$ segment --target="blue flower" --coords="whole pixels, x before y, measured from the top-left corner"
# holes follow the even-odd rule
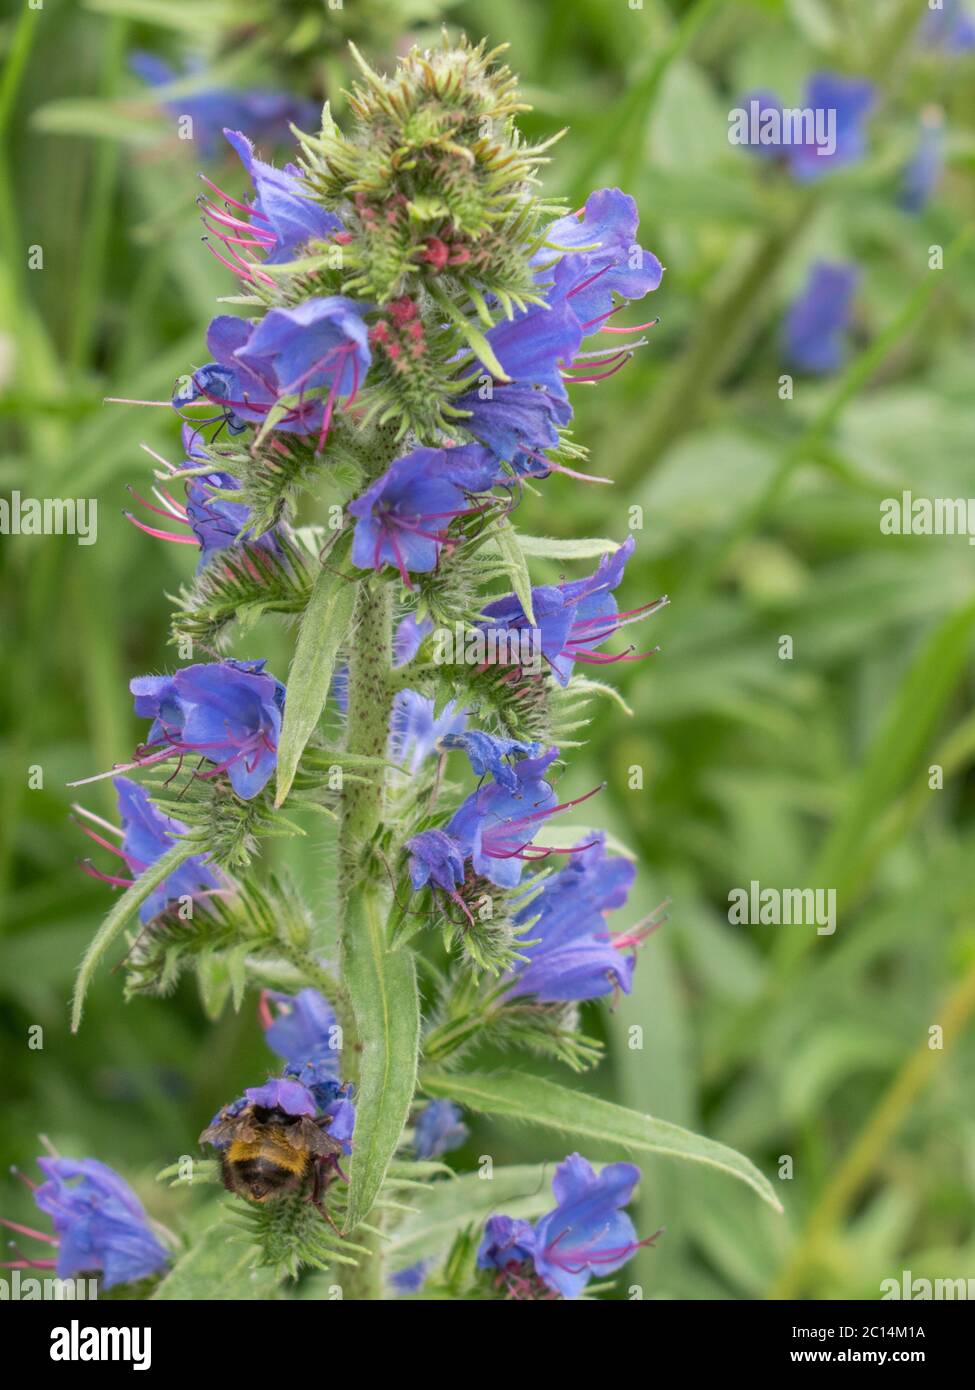
[[[206,88],[161,101],[162,108],[176,118],[189,116],[193,124],[193,139],[199,145],[203,158],[210,158],[216,153],[224,126],[228,123],[247,128],[255,139],[284,140],[289,138],[292,122],[302,128],[309,128],[318,119],[314,103],[293,98],[287,93],[264,89],[235,90],[217,87]],[[156,55],[144,52],[135,52],[129,56],[129,66],[135,75],[152,87],[165,87],[203,75],[201,64],[188,63],[183,73],[178,73],[172,66]]]
[[[222,472],[189,478],[186,484],[186,515],[189,526],[200,545],[201,552],[198,570],[202,570],[214,556],[228,549],[245,544],[251,549],[259,549],[277,558],[283,554],[273,527],[256,538],[250,526],[250,508],[244,503],[230,500],[216,493],[240,490],[240,484],[233,476]]]
[[[174,842],[187,832],[188,827],[177,820],[167,817],[157,810],[142,787],[122,777],[112,779],[118,798],[123,833],[121,854],[132,873],[137,876],[173,847]],[[181,898],[193,898],[220,888],[220,881],[202,857],[195,856],[185,861],[148,895],[139,909],[140,920],[146,924],[164,911],[169,904]]]
[[[219,419],[225,420],[230,433],[240,433],[250,424],[263,424],[269,412],[277,405],[280,392],[272,363],[259,361],[256,355],[247,351],[255,327],[249,321],[230,315],[217,315],[207,329],[207,346],[215,360],[194,371],[188,382],[181,384],[171,400],[176,410],[204,398],[221,408]],[[323,402],[318,397],[301,399],[288,407],[273,428],[305,435],[320,429],[323,421]]]
[[[431,1266],[432,1261],[425,1259],[401,1270],[393,1272],[389,1277],[390,1284],[398,1293],[407,1294],[419,1292],[422,1287]]]
[[[898,200],[899,206],[908,213],[921,213],[939,184],[944,171],[945,157],[944,126],[940,111],[936,108],[928,108],[922,113],[919,136],[915,150],[909,162],[902,172]]]
[[[632,649],[616,655],[599,653],[596,649],[622,627],[656,611],[668,601],[664,598],[636,609],[620,612],[612,592],[621,582],[626,564],[636,545],[631,537],[614,552],[602,558],[594,574],[587,579],[532,589],[532,598],[536,624],[536,643],[560,686],[568,685],[575,662],[600,665],[637,660],[648,653],[636,654]],[[485,620],[479,626],[500,649],[505,649],[506,633],[530,629],[521,601],[513,594],[484,605]]]
[[[94,1159],[41,1158],[37,1160],[46,1180],[33,1191],[37,1206],[50,1216],[58,1236],[56,1273],[61,1280],[101,1269],[103,1289],[140,1280],[161,1270],[169,1261],[169,1255],[154,1234],[141,1203],[126,1182],[108,1166]]]
[[[267,990],[262,997],[266,1008],[268,1002],[273,1002],[280,1011],[275,1017],[266,1009],[265,1039],[270,1047],[288,1064],[287,1073],[295,1076],[312,1088],[317,1081],[338,1080],[340,1072],[336,1014],[327,999],[317,990],[309,987],[294,995]]]
[[[477,1256],[477,1266],[481,1269],[495,1268],[503,1272],[513,1272],[533,1259],[535,1236],[531,1223],[523,1219],[497,1214],[488,1218]]]
[[[804,106],[814,109],[835,110],[835,149],[831,154],[822,153],[815,143],[792,145],[788,152],[789,167],[794,177],[801,182],[812,181],[830,169],[858,162],[866,153],[865,121],[875,102],[876,91],[872,83],[864,79],[846,78],[830,72],[821,72],[809,79]]]
[[[465,881],[464,857],[456,841],[442,830],[433,827],[414,836],[406,843],[410,853],[410,876],[413,887],[418,890],[430,883],[442,889],[452,896],[456,896],[456,889]]]
[[[808,80],[802,110],[830,113],[835,121],[835,148],[828,150],[825,140],[818,140],[816,131],[809,132],[803,124],[801,132],[803,138],[795,143],[783,144],[748,143],[747,147],[750,153],[766,159],[783,158],[793,178],[800,182],[811,182],[831,170],[860,161],[866,153],[865,121],[875,103],[876,89],[867,79],[849,78],[824,70]],[[775,94],[765,90],[751,92],[743,101],[746,107],[756,104],[760,120],[770,111],[782,112],[782,106]]]
[[[538,757],[522,759],[514,767],[515,790],[511,790],[495,781],[483,785],[461,804],[446,827],[446,835],[452,839],[463,858],[471,860],[474,870],[499,887],[512,888],[520,882],[523,862],[547,857],[552,850],[532,844],[533,837],[547,818],[590,797],[594,792],[570,802],[559,803],[552,788],[541,776],[558,754],[558,749],[552,748]]]
[[[975,50],[975,20],[968,12],[962,0],[943,0],[943,5],[936,9],[928,8],[921,26],[920,39],[924,46],[950,54],[964,54]]]
[[[605,914],[625,903],[635,876],[635,865],[621,857],[606,857],[604,833],[581,848],[566,867],[545,881],[540,893],[517,914],[515,922],[526,927],[520,953],[528,958],[515,969],[510,995],[534,995],[541,1002],[580,1001],[597,998],[618,989],[630,993],[636,956],[623,955],[623,948],[637,946],[647,931],[639,930],[613,937],[607,929]]]
[[[578,1154],[573,1154],[557,1167],[552,1184],[557,1206],[532,1226],[527,1221],[496,1215],[488,1219],[477,1259],[479,1269],[496,1269],[512,1297],[537,1298],[553,1294],[574,1300],[582,1294],[591,1277],[613,1273],[625,1264],[640,1246],[630,1218],[621,1210],[631,1199],[641,1171],[629,1162],[606,1165],[598,1176],[589,1163]]]
[[[550,304],[568,303],[585,334],[594,331],[615,311],[614,295],[630,303],[659,288],[664,269],[657,257],[640,246],[637,240],[639,217],[634,199],[617,188],[605,188],[591,193],[581,213],[560,218],[547,229],[544,248],[535,255],[536,263],[563,251],[553,273],[540,268],[535,278],[542,284],[549,282],[547,297]]]
[[[461,1120],[462,1113],[459,1107],[447,1100],[433,1100],[420,1111],[415,1121],[413,1145],[417,1158],[425,1160],[435,1159],[463,1145],[469,1134],[468,1128]]]
[[[275,398],[298,396],[300,403],[309,390],[328,387],[329,393],[322,430],[326,431],[336,399],[353,398],[370,365],[371,357],[363,315],[370,307],[341,296],[310,298],[293,308],[273,308],[254,326],[245,343],[236,349],[235,358],[259,375],[270,373],[273,377]]]
[[[469,412],[462,425],[493,452],[497,460],[506,460],[523,471],[548,470],[542,451],[559,443],[559,428],[567,425],[573,415],[560,367],[568,368],[579,348],[582,335],[579,320],[565,300],[550,307],[534,306],[497,325],[485,336],[509,380],[480,382],[455,400],[456,409]]]
[[[348,504],[348,512],[357,518],[351,554],[355,566],[379,570],[388,565],[396,566],[406,587],[412,587],[408,574],[431,572],[436,568],[441,547],[447,541],[449,528],[455,519],[476,514],[482,507],[470,499],[491,486],[496,470],[490,455],[476,445],[446,449],[420,448],[399,459],[359,497]]]
[[[211,778],[226,770],[235,793],[245,800],[251,799],[263,789],[275,770],[286,688],[272,676],[264,673],[265,662],[227,660],[184,667],[172,676],[134,678],[130,683],[137,716],[153,719],[146,746],[140,750],[140,765],[191,754],[216,764],[214,770],[199,775]]]
[[[853,299],[859,278],[858,270],[853,264],[817,262],[811,269],[804,289],[789,308],[784,325],[785,352],[790,362],[801,370],[817,374],[829,373],[840,367],[846,355],[846,336],[850,325]]]
[[[464,749],[476,776],[492,775],[497,783],[511,791],[517,790],[517,777],[508,760],[520,755],[533,757],[537,756],[541,748],[541,744],[492,735],[474,730],[465,732],[450,732],[442,740],[442,746],[446,749]]]
[[[265,261],[270,264],[290,262],[309,241],[326,241],[343,232],[341,220],[306,193],[299,168],[290,164],[282,171],[256,158],[251,141],[237,130],[225,129],[223,133],[240,158],[253,184],[255,197],[245,210],[250,222],[243,229],[256,241]],[[210,205],[207,214],[210,219],[220,216],[223,224],[240,234],[239,219],[232,212],[222,213]]]
[[[590,1164],[578,1154],[573,1154],[557,1167],[553,1182],[553,1192],[557,1202],[555,1209],[535,1224],[533,1258],[535,1270],[546,1285],[569,1299],[579,1297],[592,1275],[603,1276],[615,1272],[632,1257],[639,1245],[632,1222],[621,1208],[628,1204],[641,1175],[638,1167],[629,1163],[608,1164],[597,1177]]]
[[[435,699],[405,688],[398,692],[394,699],[391,719],[388,755],[390,760],[404,767],[409,773],[414,774],[441,741],[457,735],[465,728],[467,716],[466,711],[457,709],[456,701],[447,701],[439,715],[435,715]]]
[[[407,614],[397,625],[393,640],[393,668],[400,668],[413,660],[426,637],[433,631],[433,622],[428,617],[418,621],[414,614]]]

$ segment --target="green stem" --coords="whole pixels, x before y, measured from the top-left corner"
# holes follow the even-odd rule
[[[392,611],[390,586],[362,581],[359,586],[353,624],[349,678],[346,753],[382,759],[385,755],[392,705],[392,691],[389,679],[392,643]],[[339,846],[339,892],[343,918],[342,959],[350,947],[345,935],[355,914],[348,912],[350,900],[363,875],[365,852],[382,822],[385,773],[381,765],[361,778],[345,780]],[[368,1247],[372,1255],[361,1257],[357,1266],[342,1272],[341,1280],[344,1299],[381,1300],[383,1283],[380,1234],[360,1231],[350,1233],[353,1240]],[[361,1043],[355,1018],[350,1016],[343,1052],[345,1078],[357,1085],[359,1079]],[[379,1225],[378,1213],[373,1212],[373,1223]]]

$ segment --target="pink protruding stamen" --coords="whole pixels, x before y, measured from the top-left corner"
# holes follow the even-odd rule
[[[152,527],[142,521],[129,511],[125,511],[123,515],[140,530],[156,538],[176,543],[195,545],[199,544],[195,536],[183,536],[175,533]]]
[[[0,1217],[0,1225],[18,1233],[24,1235],[37,1239],[48,1244],[57,1245],[58,1243],[57,1239],[51,1235]]]

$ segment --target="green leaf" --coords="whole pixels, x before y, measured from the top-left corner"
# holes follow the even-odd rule
[[[669,1123],[522,1072],[505,1071],[488,1074],[425,1073],[420,1080],[421,1089],[430,1096],[451,1099],[476,1111],[509,1117],[570,1134],[637,1151],[662,1154],[714,1167],[747,1184],[777,1211],[783,1210],[768,1180],[747,1158],[722,1144]]]
[[[376,887],[370,884],[353,892],[348,904],[343,971],[362,1045],[356,1104],[355,1140],[351,1164],[346,1231],[351,1231],[368,1216],[402,1135],[415,1090],[420,1031],[420,1015],[414,959],[409,950],[390,951],[387,945],[385,924]]]
[[[438,304],[458,328],[472,350],[483,365],[499,383],[508,383],[512,378],[506,373],[484,334],[473,324],[449,298],[438,293],[433,296]]]
[[[511,578],[514,590],[521,604],[528,622],[533,628],[536,624],[531,597],[531,579],[518,534],[505,518],[497,522],[492,533]]]
[[[150,893],[186,860],[204,849],[199,841],[188,836],[184,836],[153,864],[148,867],[123,894],[97,931],[84,956],[78,974],[72,1003],[71,1030],[76,1033],[81,1022],[84,1000],[95,971],[103,956]]]
[[[239,1227],[225,1218],[216,1222],[177,1260],[170,1272],[153,1293],[152,1301],[234,1300],[239,1301],[265,1300],[275,1296],[279,1280],[276,1269],[257,1267],[258,1250],[251,1244],[240,1244]]]
[[[322,570],[315,584],[303,617],[289,674],[283,724],[278,750],[275,805],[280,807],[289,792],[302,753],[317,724],[326,700],[338,649],[351,626],[356,586],[329,567]]]
[[[411,1194],[411,1201],[418,1209],[395,1227],[385,1248],[391,1267],[403,1268],[422,1259],[436,1256],[448,1247],[457,1233],[471,1224],[479,1224],[494,1212],[502,1211],[513,1217],[533,1219],[552,1207],[551,1178],[555,1165],[535,1164],[495,1167],[489,1178],[476,1172],[429,1185],[424,1193]]]
[[[601,558],[605,555],[614,553],[621,547],[619,542],[603,538],[559,539],[533,536],[518,532],[518,542],[524,556],[562,560]]]

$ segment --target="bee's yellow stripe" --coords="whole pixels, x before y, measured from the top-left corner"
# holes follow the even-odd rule
[[[228,1161],[232,1163],[258,1158],[265,1158],[293,1173],[298,1173],[304,1170],[307,1160],[307,1154],[285,1143],[278,1143],[265,1139],[249,1142],[238,1140],[232,1142],[227,1153]]]

